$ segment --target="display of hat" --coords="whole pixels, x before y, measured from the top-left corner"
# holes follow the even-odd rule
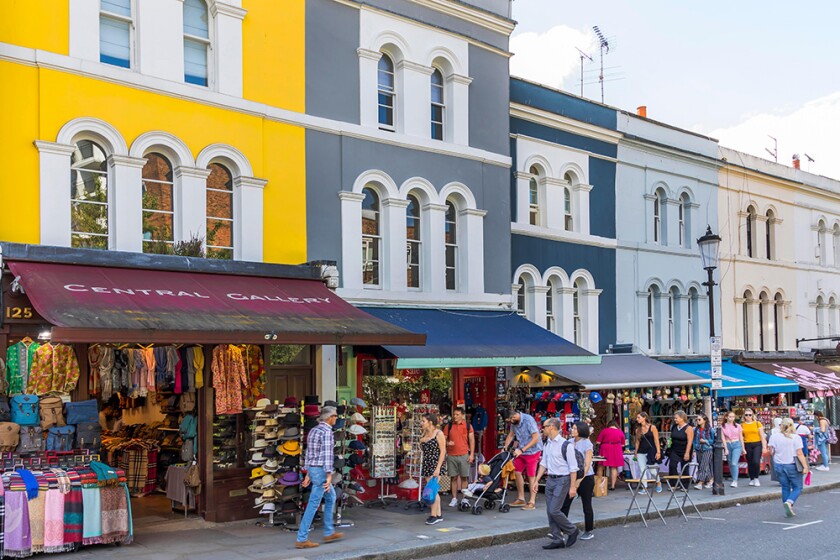
[[[262,515],[267,514],[275,513],[276,511],[276,507],[275,503],[271,502],[268,502],[263,504],[262,508],[259,513]]]
[[[313,405],[318,406],[319,404],[319,397],[316,395],[308,395],[304,397],[304,405]]]
[[[301,479],[299,473],[292,471],[290,471],[285,473],[277,482],[282,486],[293,486],[301,484]]]
[[[271,417],[272,416],[268,413],[263,411],[264,410],[260,410],[255,414],[255,419],[258,421],[263,421]]]
[[[271,500],[275,498],[276,496],[276,491],[272,488],[268,488],[263,491],[262,496],[263,498],[267,500]]]
[[[267,474],[262,477],[261,482],[263,488],[269,488],[275,485],[276,479],[273,475],[269,474]]]
[[[271,403],[270,399],[266,398],[261,398],[256,402],[255,406],[247,410],[255,410],[260,411],[264,410],[267,406],[271,404]]]
[[[408,478],[400,483],[398,487],[405,489],[415,489],[419,487],[419,485],[417,481],[412,478]]]
[[[328,400],[324,402],[323,406],[325,407],[329,406],[330,407],[336,408],[338,407],[338,403],[336,401],[332,400]]]
[[[277,457],[278,453],[276,448],[274,446],[270,446],[265,448],[262,452],[264,457],[268,459],[269,458]]]
[[[283,418],[283,422],[285,426],[300,426],[300,414],[295,412],[291,413],[287,413]]]
[[[350,400],[350,404],[363,408],[366,408],[367,406],[366,402],[362,399],[358,397],[355,397]]]
[[[265,426],[268,427],[275,427],[279,425],[278,420],[275,418],[268,418],[265,422]]]
[[[281,453],[288,455],[299,455],[301,451],[299,441],[286,441],[278,448]]]
[[[304,423],[304,431],[308,431],[317,426],[319,423],[317,419],[313,417],[311,417],[306,419]]]
[[[304,405],[304,416],[320,416],[320,407],[316,404],[314,405]]]
[[[259,424],[253,427],[254,431],[257,434],[263,433],[265,430],[265,425],[263,424]]]
[[[367,420],[366,419],[361,413],[357,412],[356,412],[352,414],[351,419],[350,417],[351,422],[358,424],[367,424]]]
[[[289,500],[293,498],[299,497],[301,495],[300,488],[294,485],[288,486],[282,486],[281,495],[281,500]]]
[[[356,424],[354,424],[348,429],[349,433],[353,434],[354,435],[363,435],[368,433],[367,429],[360,425]]]
[[[279,470],[279,466],[278,462],[276,458],[271,458],[266,461],[263,467],[267,473],[273,473]]]
[[[287,500],[282,503],[281,509],[282,513],[294,513],[298,511],[298,506],[293,500]]]
[[[354,467],[360,465],[361,465],[365,462],[364,457],[358,454],[354,453],[347,458],[350,465]]]
[[[299,404],[297,398],[293,396],[289,397],[287,397],[284,401],[283,407],[286,408],[297,408]]]
[[[252,479],[261,478],[265,476],[266,472],[262,467],[258,467],[253,469],[252,470],[250,478]]]
[[[341,416],[345,415],[346,411],[346,405],[339,405],[337,408],[337,412],[339,416]]]
[[[250,448],[251,451],[259,451],[267,447],[268,446],[268,442],[264,439],[260,438],[261,439],[257,439],[253,444],[253,447]]]
[[[590,393],[589,398],[590,399],[592,403],[597,403],[602,402],[603,398],[600,394],[600,393],[593,391],[594,392]]]
[[[349,447],[351,450],[360,451],[364,451],[368,448],[364,445],[364,443],[358,440],[354,440],[349,443]]]
[[[264,408],[264,412],[268,413],[272,413],[276,412],[279,408],[278,405],[274,404],[269,404]]]
[[[345,465],[345,460],[343,457],[337,456],[334,459],[334,470],[338,470],[342,469]]]
[[[254,465],[261,465],[266,462],[266,459],[261,452],[254,453],[249,461],[249,464]]]
[[[264,437],[266,441],[275,441],[279,438],[280,432],[276,429],[272,429],[265,432]]]
[[[252,492],[253,493],[262,494],[263,490],[263,488],[262,484],[258,481],[248,487],[248,491]]]
[[[336,422],[332,429],[335,431],[343,430],[345,427],[345,419],[343,418],[338,418]]]
[[[279,434],[279,439],[284,441],[293,440],[299,439],[300,435],[300,429],[297,427],[292,427],[285,429],[281,436]]]

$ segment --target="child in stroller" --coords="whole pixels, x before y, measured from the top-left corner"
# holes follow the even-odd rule
[[[502,475],[504,466],[513,460],[513,453],[505,449],[490,459],[487,464],[480,465],[478,471],[479,476],[475,483],[469,485],[467,490],[463,495],[468,498],[474,498],[471,504],[467,498],[461,504],[459,508],[463,511],[471,510],[473,514],[480,515],[484,509],[494,509],[497,502],[502,502],[498,510],[503,513],[509,512],[510,505],[504,503],[507,491],[507,480]]]

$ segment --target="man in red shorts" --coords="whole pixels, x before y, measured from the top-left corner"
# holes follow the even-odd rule
[[[511,429],[505,441],[505,447],[508,447],[515,438],[517,442],[517,446],[513,453],[515,457],[514,463],[515,471],[515,479],[517,491],[517,500],[511,503],[511,507],[522,507],[526,510],[535,510],[535,502],[538,489],[536,476],[543,446],[540,431],[534,418],[528,414],[521,412],[513,412],[508,419],[511,425]],[[523,474],[528,477],[530,499],[527,503],[524,498],[524,479]]]

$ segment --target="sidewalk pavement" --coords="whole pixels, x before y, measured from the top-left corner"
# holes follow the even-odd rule
[[[204,560],[275,559],[348,560],[387,560],[420,558],[541,537],[548,533],[544,503],[540,494],[535,511],[514,509],[505,514],[494,510],[475,515],[448,507],[448,496],[442,496],[444,522],[433,526],[423,524],[429,511],[405,510],[401,504],[382,508],[353,507],[345,510],[344,519],[355,523],[355,527],[343,529],[345,539],[308,550],[294,549],[296,534],[286,529],[256,527],[254,521],[217,524],[194,518],[186,520],[174,513],[168,518],[159,517],[135,526],[135,542],[116,550],[110,546],[85,547],[67,559],[94,558],[110,559],[116,556],[130,560],[175,560],[200,557]],[[744,480],[739,488],[731,488],[727,479],[724,497],[713,496],[710,490],[690,490],[692,498],[702,511],[768,500],[780,500],[780,487],[767,476],[761,476],[761,487],[749,487]],[[596,540],[599,528],[621,524],[630,501],[630,492],[620,488],[606,497],[594,499]],[[840,488],[840,465],[835,463],[829,472],[813,471],[811,487],[806,487],[802,500],[807,503],[807,493]],[[703,523],[698,519],[672,517],[679,512],[673,505],[666,515],[667,524]],[[571,521],[582,524],[582,510],[576,500],[571,509]],[[662,509],[670,496],[666,490],[654,496],[655,503]],[[310,534],[311,541],[321,542],[323,533],[319,523]],[[655,514],[648,520],[650,524],[663,523]],[[647,503],[647,496],[639,496],[642,509]],[[508,503],[515,499],[515,491],[508,494]],[[638,513],[629,521],[639,523]]]

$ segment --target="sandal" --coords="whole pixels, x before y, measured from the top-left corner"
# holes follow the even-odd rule
[[[528,502],[523,508],[523,510],[535,510],[536,508],[535,503],[533,502]]]
[[[527,504],[524,500],[518,499],[516,500],[509,505],[512,507],[522,507],[526,505]]]

